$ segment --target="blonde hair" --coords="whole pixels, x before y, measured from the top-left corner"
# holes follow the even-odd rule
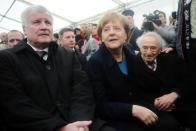
[[[108,23],[112,21],[120,21],[118,22],[122,23],[123,26],[128,37],[130,29],[128,21],[125,16],[122,15],[116,12],[114,12],[108,11],[101,19],[99,22],[97,29],[98,36],[101,38],[102,30],[104,26]]]

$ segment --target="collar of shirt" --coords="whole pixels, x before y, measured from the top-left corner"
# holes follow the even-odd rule
[[[152,62],[154,67],[153,70],[155,71],[157,68],[157,60],[155,58],[154,62]],[[146,65],[150,68],[153,66],[148,63],[149,62],[144,61]]]
[[[38,49],[32,45],[28,42],[27,43],[31,48],[32,46],[32,48],[35,52],[38,51],[44,51],[48,53],[48,47],[43,49],[42,50]]]

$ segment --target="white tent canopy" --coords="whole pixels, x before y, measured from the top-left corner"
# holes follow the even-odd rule
[[[112,10],[120,12],[124,10],[125,9],[131,9],[135,11],[135,15],[134,17],[136,26],[140,27],[142,23],[143,18],[142,15],[150,13],[157,9],[166,12],[167,16],[169,16],[170,15],[172,11],[176,11],[177,9],[178,0],[0,0],[0,32],[6,32],[10,30],[15,29],[22,31],[20,16],[22,11],[27,7],[31,5],[37,4],[42,5],[49,9],[52,13],[54,18],[54,31],[58,31],[61,28],[67,26],[74,26],[74,27],[78,26],[83,23],[96,23],[105,12],[109,10]]]

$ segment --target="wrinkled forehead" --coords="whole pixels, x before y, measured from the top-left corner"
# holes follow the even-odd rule
[[[159,39],[155,38],[157,37],[149,36],[147,36],[143,38],[142,42],[142,46],[152,46],[161,47],[161,43],[160,43]]]
[[[27,21],[37,20],[41,20],[41,19],[49,21],[52,23],[53,23],[53,19],[50,13],[46,11],[44,11],[34,10],[36,11],[32,10],[34,11],[29,11],[27,14],[26,19],[27,17]]]
[[[8,38],[13,37],[22,37],[22,34],[19,32],[11,32],[9,33],[8,34]]]
[[[104,23],[103,26],[103,27],[110,26],[123,26],[123,24],[117,19],[112,19],[114,20],[109,20]]]

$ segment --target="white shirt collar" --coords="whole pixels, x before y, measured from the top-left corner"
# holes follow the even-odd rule
[[[154,70],[153,68],[154,72],[157,68],[157,60],[155,58],[154,63]],[[144,61],[146,65],[150,68],[150,65],[145,61]]]
[[[35,51],[44,51],[48,52],[48,47],[45,48],[41,50],[35,47],[28,42],[26,43],[31,47],[33,47],[31,48]]]

